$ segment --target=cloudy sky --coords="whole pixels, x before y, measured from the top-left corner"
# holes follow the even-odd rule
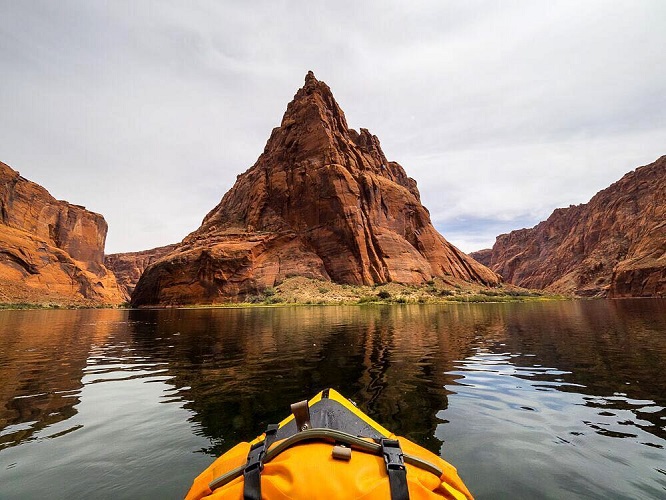
[[[588,1],[277,1],[66,1],[0,0],[0,159],[58,197],[103,214],[109,225],[106,253],[141,250],[176,242],[193,230],[233,184],[237,175],[253,165],[308,70],[330,85],[352,128],[365,127],[378,136],[388,158],[398,162],[415,178],[438,231],[466,252],[491,246],[497,234],[538,223],[558,207],[582,203],[626,173],[666,153],[666,1]]]

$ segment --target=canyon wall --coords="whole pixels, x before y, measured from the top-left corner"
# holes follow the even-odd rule
[[[7,165],[0,162],[0,303],[54,303],[64,305],[86,305],[117,304],[123,301],[123,296],[112,273],[107,270],[103,263],[107,224],[101,215],[88,211],[84,207],[55,199],[42,187],[26,179]]]
[[[473,253],[472,256],[487,265],[510,283],[528,288],[544,289],[552,292],[591,297],[645,297],[666,296],[666,155],[653,163],[629,172],[618,181],[595,195],[588,203],[555,210],[549,218],[530,229],[522,229],[498,236],[492,249]]]

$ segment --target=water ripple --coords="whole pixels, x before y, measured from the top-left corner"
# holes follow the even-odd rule
[[[458,430],[475,436],[476,446],[498,446],[498,438],[502,435],[502,447],[517,448],[522,443],[531,443],[524,451],[524,458],[537,462],[540,453],[548,453],[546,443],[559,444],[567,450],[559,452],[557,462],[568,461],[583,470],[592,467],[595,461],[599,467],[621,467],[633,468],[638,456],[644,465],[656,465],[666,459],[665,455],[651,455],[646,449],[664,450],[663,429],[654,424],[654,416],[663,419],[664,408],[652,400],[631,398],[626,393],[616,392],[606,396],[586,394],[586,385],[570,381],[573,372],[555,367],[528,363],[532,356],[489,352],[482,346],[467,358],[455,362],[455,369],[446,372],[451,381],[447,388],[454,394],[452,401],[465,406],[467,416],[464,430]],[[455,406],[437,414],[448,423],[459,420]],[[620,439],[624,444],[620,447],[603,443],[600,439]],[[654,487],[640,483],[640,487],[655,492]],[[588,487],[580,484],[575,491],[583,491]],[[448,428],[447,433],[457,432]]]

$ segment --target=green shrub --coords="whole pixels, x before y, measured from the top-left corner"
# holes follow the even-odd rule
[[[389,299],[391,296],[390,292],[389,292],[386,290],[382,290],[378,292],[377,296],[381,299]]]
[[[538,297],[543,295],[543,293],[541,292],[525,290],[514,290],[507,292],[507,294],[508,295],[515,297]]]

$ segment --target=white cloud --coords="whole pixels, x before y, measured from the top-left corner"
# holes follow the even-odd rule
[[[555,142],[482,147],[417,157],[410,160],[410,170],[422,186],[422,201],[429,209],[435,226],[453,243],[466,252],[492,247],[496,235],[515,229],[530,227],[547,218],[555,208],[588,202],[592,196],[635,168],[653,161],[664,152],[666,128],[657,130],[594,138],[572,138]],[[476,229],[484,230],[480,235]]]
[[[0,62],[4,72],[0,84],[0,158],[59,197],[102,213],[110,224],[107,252],[138,250],[177,241],[194,229],[240,174],[253,164],[309,68],[330,85],[353,128],[366,127],[379,136],[388,157],[400,162],[417,181],[435,223],[449,240],[468,251],[493,242],[496,233],[539,221],[557,206],[583,202],[626,172],[666,153],[666,68],[662,60],[666,6],[662,1],[590,2],[473,1],[467,2],[283,2],[115,2],[107,4],[81,1],[5,2],[0,6]]]

